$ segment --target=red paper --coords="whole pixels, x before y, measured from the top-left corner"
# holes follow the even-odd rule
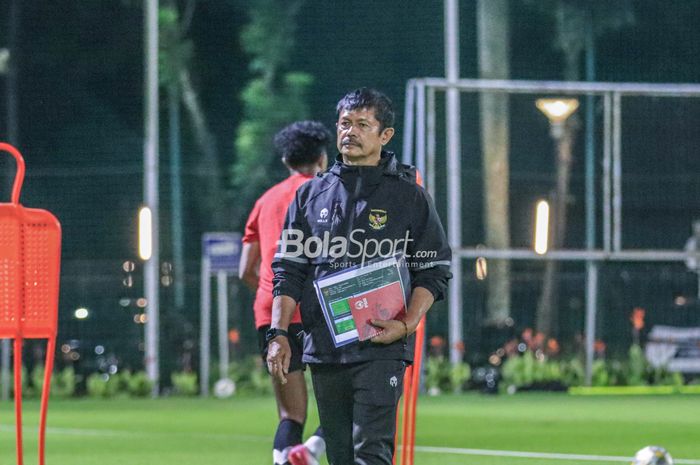
[[[374,326],[369,322],[373,319],[380,320],[402,319],[403,313],[405,313],[405,304],[403,290],[399,281],[394,283],[348,299],[351,311],[358,333],[359,341],[370,339],[380,333],[382,329]]]

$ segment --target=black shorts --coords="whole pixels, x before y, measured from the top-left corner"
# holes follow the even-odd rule
[[[289,372],[292,372],[305,369],[305,365],[302,361],[303,351],[303,326],[299,323],[291,323],[288,329],[289,337],[289,341],[292,353],[289,368]],[[270,326],[271,325],[265,325],[258,328],[258,340],[260,352],[265,366],[267,370],[266,357],[267,359],[267,344],[265,335]]]

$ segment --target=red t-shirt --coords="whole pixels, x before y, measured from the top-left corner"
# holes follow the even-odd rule
[[[273,275],[271,265],[277,249],[277,243],[280,238],[289,204],[293,201],[296,191],[300,186],[314,176],[296,173],[267,190],[256,202],[247,222],[243,239],[244,243],[259,242],[261,256],[258,286],[254,306],[255,322],[256,328],[271,324],[272,295],[273,287],[272,281]],[[300,323],[301,319],[298,306],[291,323]]]

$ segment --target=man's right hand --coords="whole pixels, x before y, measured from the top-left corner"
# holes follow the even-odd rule
[[[278,336],[269,342],[267,356],[267,364],[270,374],[282,384],[286,384],[287,381],[286,376],[288,373],[291,357],[291,349],[288,338],[285,336]]]

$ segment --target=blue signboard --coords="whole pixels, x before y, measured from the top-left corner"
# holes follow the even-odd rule
[[[242,237],[240,233],[234,232],[227,233],[221,232],[213,232],[203,234],[202,244],[203,250],[203,257],[208,259],[210,272],[215,273],[221,271],[231,274],[237,274],[238,272],[242,243],[241,241]]]

